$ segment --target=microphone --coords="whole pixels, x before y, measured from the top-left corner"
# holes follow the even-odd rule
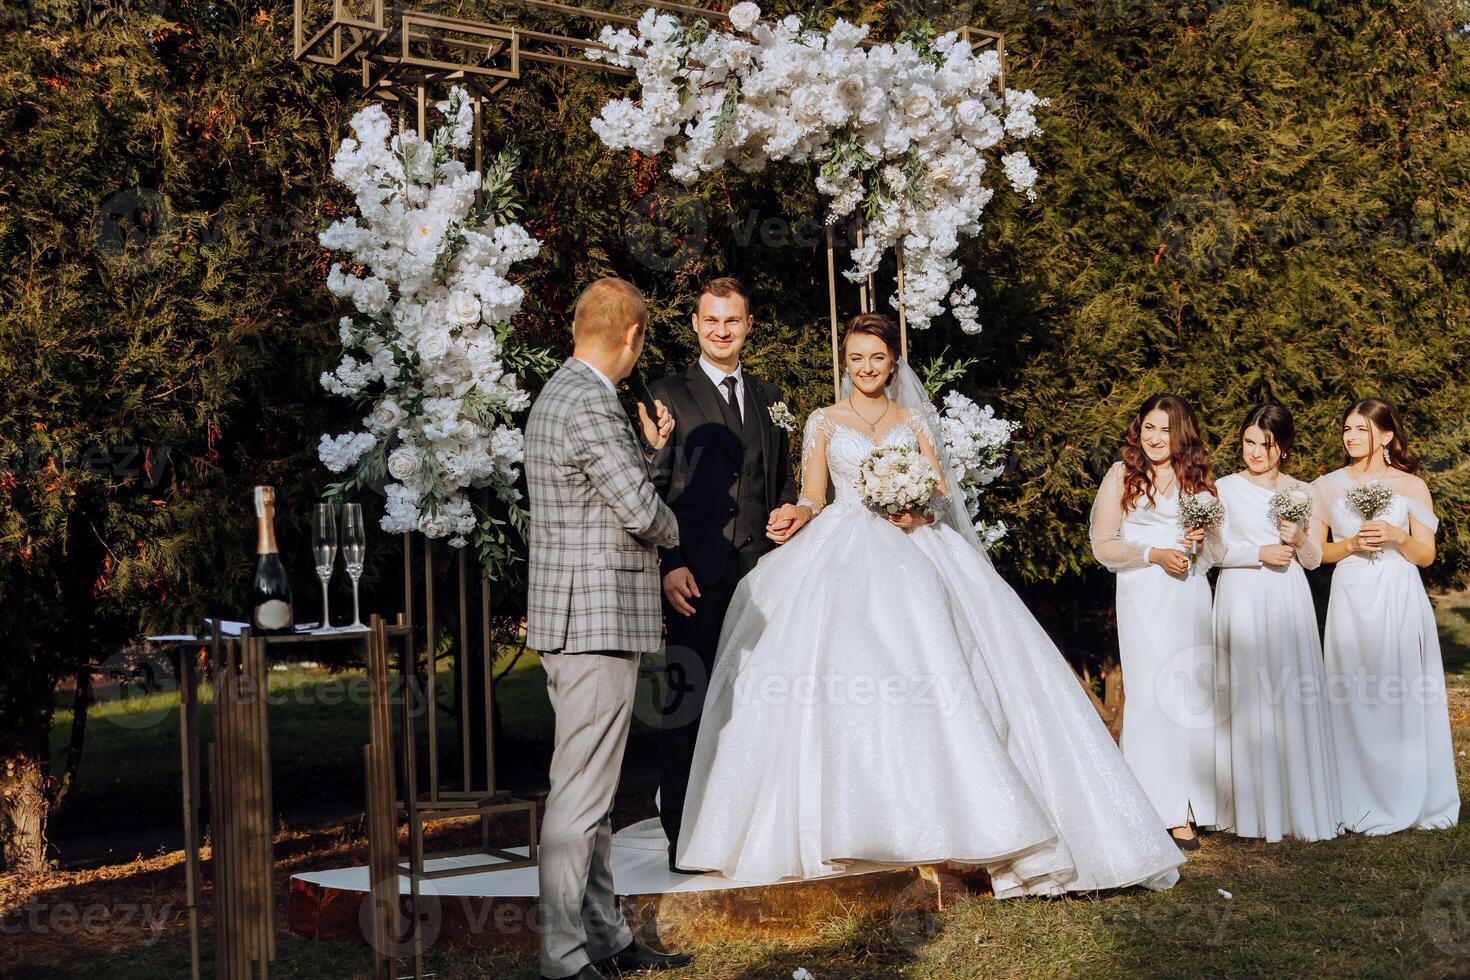
[[[654,399],[639,368],[635,366],[629,376],[628,380],[630,388],[636,400],[643,405],[650,418],[656,421],[658,417]]]

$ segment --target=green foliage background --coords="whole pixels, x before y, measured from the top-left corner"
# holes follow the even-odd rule
[[[1455,0],[1280,0],[1008,2],[769,4],[766,12],[867,20],[881,37],[926,18],[943,29],[969,22],[1007,31],[1008,82],[1052,97],[1033,155],[1042,174],[1034,204],[1001,191],[964,259],[981,297],[985,333],[969,339],[941,324],[914,337],[914,359],[977,357],[962,387],[1022,424],[1013,470],[988,498],[1013,531],[997,562],[1012,580],[1070,611],[1107,609],[1112,588],[1087,560],[1084,520],[1092,492],[1138,402],[1154,390],[1178,391],[1197,401],[1222,472],[1235,469],[1234,428],[1248,406],[1273,397],[1296,412],[1301,441],[1291,470],[1308,479],[1338,462],[1337,417],[1352,398],[1379,393],[1402,407],[1443,522],[1433,581],[1446,585],[1470,573],[1470,302],[1466,288],[1470,190],[1470,17]],[[252,544],[249,486],[274,482],[284,495],[282,538],[306,592],[304,515],[329,476],[314,462],[317,435],[353,424],[354,407],[324,395],[314,378],[337,360],[334,306],[322,283],[330,260],[313,235],[351,202],[330,177],[330,157],[360,99],[354,74],[290,61],[291,6],[283,0],[35,1],[0,7],[0,626],[16,645],[0,669],[0,730],[48,712],[50,685],[146,626],[189,622],[207,607],[239,608]],[[656,312],[648,375],[686,366],[695,347],[686,325],[695,282],[713,274],[738,273],[756,288],[760,329],[748,362],[783,387],[799,416],[830,398],[824,253],[813,231],[822,209],[806,166],[777,166],[764,175],[714,174],[690,192],[670,183],[665,162],[603,150],[587,121],[626,81],[588,71],[535,67],[493,106],[488,149],[518,145],[526,223],[546,246],[526,273],[525,337],[565,352],[569,302],[590,278],[616,272],[645,288]],[[495,19],[497,5],[448,2],[434,9]],[[844,289],[843,313],[856,311],[855,290]]]

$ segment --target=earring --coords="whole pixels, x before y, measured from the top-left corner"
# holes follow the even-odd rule
[[[1382,450],[1383,458],[1385,465],[1391,465],[1392,461],[1391,454],[1388,446],[1386,444]]]

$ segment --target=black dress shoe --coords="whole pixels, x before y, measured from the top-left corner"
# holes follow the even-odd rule
[[[566,978],[550,978],[542,974],[540,980],[606,980],[605,974],[597,969],[597,967],[589,963],[580,969],[577,973]]]
[[[699,875],[704,873],[701,871],[683,869],[677,865],[674,856],[670,853],[668,864],[669,869],[672,873],[684,875]]]
[[[596,964],[603,972],[614,976],[634,972],[668,970],[680,968],[688,965],[693,961],[690,955],[658,952],[640,944],[635,940],[629,946]]]

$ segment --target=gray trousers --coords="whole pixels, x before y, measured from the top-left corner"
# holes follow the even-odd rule
[[[550,699],[555,712],[554,750],[550,766],[550,788],[542,820],[539,869],[541,924],[541,975],[556,978],[572,976],[590,962],[610,956],[632,943],[632,936],[617,903],[611,867],[611,813],[632,716],[640,654],[614,651],[605,653],[542,654]]]

